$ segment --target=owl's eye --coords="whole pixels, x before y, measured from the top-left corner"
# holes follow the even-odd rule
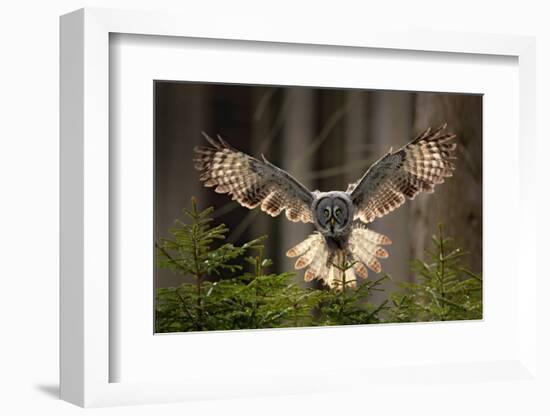
[[[334,211],[335,216],[338,217],[339,217],[341,213],[341,209],[338,207],[336,207]]]
[[[330,215],[330,210],[327,208],[325,208],[324,211],[324,215],[327,219]]]

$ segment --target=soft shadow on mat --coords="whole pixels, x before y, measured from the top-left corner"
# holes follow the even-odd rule
[[[35,388],[39,391],[50,397],[55,399],[59,399],[59,385],[57,384],[38,384],[40,385],[35,385]]]

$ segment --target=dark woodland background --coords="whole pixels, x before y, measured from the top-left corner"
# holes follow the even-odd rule
[[[190,206],[190,197],[196,196],[200,210],[213,205],[215,222],[224,222],[230,229],[229,242],[242,243],[263,234],[269,235],[266,245],[266,256],[274,260],[273,272],[292,271],[295,259],[287,259],[285,254],[288,249],[304,239],[313,229],[313,224],[291,223],[283,214],[274,219],[260,211],[259,207],[252,211],[241,207],[226,195],[217,194],[210,188],[203,187],[192,162],[194,145],[206,143],[201,135],[202,130],[213,136],[219,134],[235,147],[256,157],[263,153],[271,162],[288,171],[311,190],[345,190],[348,184],[358,179],[370,165],[391,148],[399,148],[428,126],[436,127],[446,121],[449,130],[457,134],[456,170],[454,176],[436,187],[435,193],[422,195],[368,226],[391,237],[393,244],[389,247],[390,257],[382,261],[383,270],[395,281],[412,281],[409,264],[411,258],[421,258],[440,222],[444,224],[447,234],[455,238],[457,244],[472,254],[465,259],[469,269],[475,272],[482,272],[482,95],[465,94],[259,86],[154,81],[155,103],[155,240],[169,236],[168,231],[176,218],[181,217],[181,208]],[[178,286],[182,282],[182,277],[164,269],[156,269],[155,281],[156,287]],[[392,291],[394,283],[386,280],[385,288]],[[296,277],[303,280],[303,270]]]

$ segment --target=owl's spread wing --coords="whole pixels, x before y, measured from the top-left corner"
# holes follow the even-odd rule
[[[456,149],[456,143],[448,143],[457,135],[444,132],[446,124],[433,131],[429,128],[409,143],[397,151],[388,153],[372,165],[358,182],[350,184],[347,191],[350,195],[356,208],[355,219],[359,219],[365,223],[371,222],[377,217],[382,217],[402,205],[407,198],[412,199],[422,191],[433,192],[436,184],[443,183],[445,178],[451,176],[454,169],[452,152]]]
[[[206,187],[215,187],[216,193],[226,193],[243,206],[252,209],[259,205],[263,211],[274,217],[280,214],[284,210],[288,219],[295,222],[301,221],[305,223],[313,221],[310,207],[313,200],[313,194],[303,185],[285,171],[272,164],[262,156],[262,161],[254,158],[232,147],[219,136],[216,140],[203,133],[203,135],[212,147],[198,146],[194,148],[196,155],[194,159],[195,168],[202,172],[200,178]]]

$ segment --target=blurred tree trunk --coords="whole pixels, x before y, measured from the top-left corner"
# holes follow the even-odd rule
[[[409,140],[411,133],[413,102],[409,94],[403,94],[398,92],[382,91],[371,92],[370,104],[372,109],[370,134],[374,145],[372,151],[373,162],[389,151],[390,147],[399,148]],[[376,292],[371,299],[376,303],[381,301],[396,289],[394,281],[410,281],[409,258],[410,237],[408,227],[409,205],[406,204],[382,218],[374,221],[369,227],[388,236],[394,242],[388,248],[390,254],[389,258],[381,261],[383,271],[391,276],[393,281],[386,280],[382,286],[387,292]],[[375,274],[372,278],[379,278]]]
[[[184,182],[189,194],[199,197],[202,209],[206,204],[202,197],[203,189],[199,182],[197,173],[190,161],[193,156],[189,151],[185,138],[191,137],[197,140],[201,140],[200,134],[204,124],[203,114],[204,94],[204,88],[201,84],[173,83],[160,82],[155,84],[156,117],[155,122],[155,196],[156,240],[170,237],[168,231],[174,224],[175,219],[181,217],[182,208],[189,207],[190,199],[187,194],[181,192],[182,182]],[[181,283],[181,277],[166,269],[156,269],[157,286],[175,286]]]
[[[422,93],[416,95],[414,130],[416,134],[429,126],[436,127],[445,122],[449,123],[446,130],[457,134],[456,169],[452,178],[448,178],[445,183],[437,186],[434,194],[419,195],[412,203],[410,211],[411,257],[424,258],[424,251],[431,246],[431,236],[436,232],[439,222],[444,225],[446,234],[454,238],[458,245],[471,253],[465,260],[473,272],[480,272],[482,267],[482,97],[478,95],[459,95]]]
[[[307,187],[312,190],[312,181],[305,175],[311,171],[312,167],[311,158],[300,158],[309,146],[314,135],[314,95],[312,90],[308,88],[289,88],[284,91],[287,102],[286,120],[283,129],[281,162],[280,166],[299,180]],[[278,249],[280,270],[294,270],[294,264],[296,260],[286,257],[286,251],[306,238],[313,230],[312,225],[289,221],[284,213],[277,219],[281,229],[281,237],[279,251]],[[299,271],[297,281],[303,282],[303,271]],[[296,159],[300,159],[298,164]]]
[[[372,148],[368,144],[369,139],[368,134],[368,128],[369,124],[368,115],[368,100],[369,92],[358,90],[351,90],[347,97],[347,104],[349,110],[345,119],[345,162],[343,166],[345,169],[345,183],[348,184],[355,182],[363,175],[368,165]],[[346,187],[339,189],[345,191]]]

